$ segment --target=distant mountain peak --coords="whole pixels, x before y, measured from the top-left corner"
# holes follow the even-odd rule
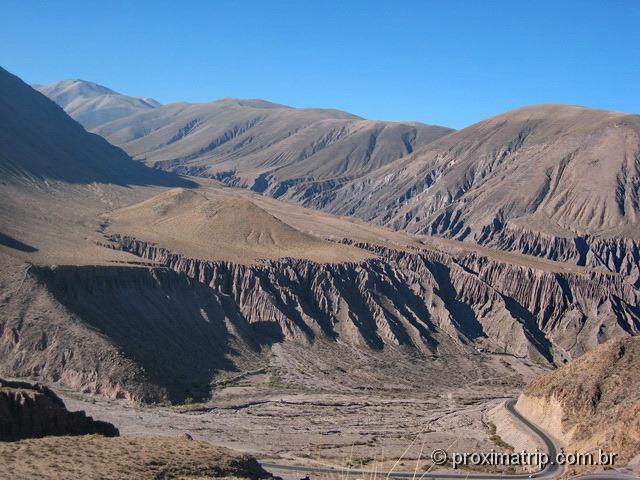
[[[68,79],[45,85],[34,85],[33,87],[57,103],[71,116],[89,130],[106,123],[161,106],[160,102],[148,97],[134,97],[121,94],[105,86],[92,82],[80,79]]]
[[[80,79],[67,79],[39,86],[39,90],[45,90],[53,92],[72,92],[76,95],[89,96],[106,95],[104,94],[115,95],[121,95],[121,94],[105,86],[92,82]]]
[[[50,180],[72,184],[102,183],[123,185],[142,184],[147,185],[190,186],[194,183],[182,180],[148,168],[134,161],[122,151],[98,136],[89,134],[51,101],[10,73],[0,67],[0,153],[0,176],[6,181],[17,183],[45,184]]]

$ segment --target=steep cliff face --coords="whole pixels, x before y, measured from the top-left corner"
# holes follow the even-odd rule
[[[637,333],[640,328],[639,296],[636,289],[619,276],[593,272],[577,273],[561,273],[503,263],[471,253],[456,257],[433,251],[406,252],[365,245],[360,246],[378,254],[379,258],[344,264],[318,264],[310,261],[288,259],[247,266],[189,258],[133,238],[114,235],[111,246],[159,263],[188,276],[231,298],[244,318],[276,340],[299,339],[310,341],[319,336],[342,339],[355,344],[380,349],[387,345],[402,345],[415,347],[425,352],[435,352],[444,343],[454,342],[465,345],[474,345],[542,361],[559,362],[580,354],[608,338]]]
[[[227,299],[194,280],[165,268],[79,266],[39,267],[27,265],[1,254],[2,266],[0,281],[0,369],[5,375],[30,377],[59,382],[77,390],[147,402],[207,397],[211,379],[221,371],[234,372],[261,362],[260,341],[257,334],[247,325]]]
[[[637,364],[640,360],[640,337],[614,339],[599,346],[578,359],[551,373],[540,376],[529,383],[518,400],[517,407],[520,412],[552,433],[563,443],[568,451],[588,452],[599,449],[617,454],[616,466],[623,466],[640,453],[640,377]],[[590,468],[579,468],[575,471],[584,471]]]
[[[110,437],[118,436],[119,432],[112,424],[94,420],[81,411],[75,412],[68,411],[60,398],[55,395],[51,390],[43,386],[30,384],[26,382],[13,382],[0,379],[0,441],[13,441],[28,438],[38,438],[46,436],[79,435],[98,434]]]
[[[420,358],[421,367],[413,372],[412,386],[420,385],[420,371],[431,376],[434,367],[470,369],[492,376],[482,364],[482,354],[505,354],[547,365],[560,363],[579,355],[610,338],[637,334],[640,329],[639,293],[623,276],[579,269],[572,273],[552,266],[507,264],[475,253],[448,254],[434,250],[398,250],[351,242],[350,248],[364,250],[368,255],[358,262],[322,263],[298,259],[266,260],[249,265],[191,258],[131,237],[112,235],[103,246],[131,253],[141,259],[137,266],[32,266],[3,255],[0,306],[0,370],[15,376],[31,376],[64,383],[75,389],[148,402],[208,397],[213,380],[274,366],[272,362],[297,363],[312,346],[338,358],[347,346],[353,352],[375,352],[382,366],[392,358]],[[354,384],[359,372],[352,372],[347,383]]]
[[[574,264],[579,266],[598,267],[607,271],[619,273],[627,277],[636,287],[640,287],[640,242],[631,238],[618,237],[606,238],[595,238],[588,235],[577,235],[573,237],[563,236],[557,236],[531,231],[521,227],[509,225],[497,228],[493,224],[485,227],[480,235],[476,236],[476,241],[480,244],[507,251],[515,252]]]

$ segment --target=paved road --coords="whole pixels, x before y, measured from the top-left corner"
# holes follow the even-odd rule
[[[386,472],[377,472],[377,476],[381,477],[427,479],[467,479],[472,480],[511,479],[511,480],[532,478],[549,480],[559,477],[563,470],[563,467],[554,463],[549,463],[544,469],[532,474],[489,474],[466,472],[455,472],[451,471],[443,472],[404,472],[400,471]],[[372,473],[370,471],[327,467],[310,467],[286,465],[267,462],[261,462],[264,468],[271,471],[306,473],[333,473],[344,477],[348,471],[350,478],[363,477]],[[545,445],[545,449],[550,459],[554,459],[559,449],[558,445],[545,432],[522,416],[515,408],[516,399],[506,401],[505,406],[508,412],[522,424],[540,438]],[[639,480],[636,476],[620,474],[613,472],[608,472],[600,474],[592,474],[578,477],[582,480]]]

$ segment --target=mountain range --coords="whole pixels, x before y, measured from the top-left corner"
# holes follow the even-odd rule
[[[205,104],[172,104],[136,113],[96,126],[84,125],[148,165],[177,173],[214,178],[228,185],[247,188],[271,197],[337,214],[352,216],[398,230],[455,239],[508,251],[621,273],[640,286],[640,116],[567,105],[530,106],[502,114],[458,131],[411,122],[397,123],[368,121],[337,110],[295,109],[259,100],[225,99]],[[52,86],[40,88],[46,93]]]
[[[428,377],[434,391],[493,378],[526,377],[579,356],[608,339],[636,335],[640,329],[640,304],[634,246],[637,185],[634,161],[636,117],[571,107],[535,107],[509,113],[460,131],[414,123],[375,122],[334,110],[296,109],[255,100],[223,100],[206,104],[149,105],[122,117],[94,125],[89,133],[51,100],[6,71],[0,69],[0,287],[0,373],[59,382],[77,390],[148,402],[208,398],[214,385],[251,372],[266,370],[294,388],[355,392],[374,384],[414,392]],[[99,86],[74,83],[62,102],[79,121],[101,105],[133,102]],[[597,236],[615,256],[595,252],[589,235]],[[512,244],[500,243],[500,236],[518,227],[521,235]],[[625,190],[608,191],[613,177]],[[563,210],[558,202],[564,196],[571,205]],[[583,168],[597,177],[578,177]],[[43,92],[67,90],[62,88],[39,87]]]
[[[126,150],[133,158],[142,160],[148,165],[178,173],[219,179],[230,185],[245,187],[277,197],[293,185],[307,196],[375,170],[452,131],[451,129],[412,122],[407,123],[370,121],[345,112],[323,109],[297,109],[261,100],[224,99],[204,104],[176,103],[149,109],[97,124],[96,117],[101,115],[101,104],[116,98],[111,92],[100,97],[80,95],[74,98],[66,96],[60,102],[59,86],[69,82],[59,82],[38,89],[60,105],[87,128]],[[81,92],[92,88],[90,83],[84,88],[75,83],[76,89]],[[128,103],[131,97],[119,96],[118,103]],[[92,109],[95,113],[85,122],[85,115]]]

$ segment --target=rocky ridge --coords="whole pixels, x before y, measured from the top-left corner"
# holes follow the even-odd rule
[[[640,241],[629,238],[616,237],[610,238],[595,238],[588,235],[571,237],[555,236],[536,232],[532,232],[520,227],[513,227],[509,225],[497,231],[487,226],[476,239],[479,244],[507,251],[520,253],[578,265],[599,268],[606,271],[619,273],[628,278],[636,287],[640,287]]]
[[[0,314],[4,320],[0,337],[0,371],[16,376],[29,376],[62,383],[77,390],[145,402],[179,401],[208,398],[212,382],[247,372],[274,368],[273,361],[290,369],[292,358],[320,347],[327,362],[344,357],[345,349],[368,356],[367,365],[397,365],[388,359],[411,359],[414,377],[428,378],[435,368],[451,371],[445,381],[455,384],[458,372],[476,371],[480,377],[491,378],[491,368],[483,364],[484,355],[507,355],[543,365],[561,364],[611,338],[637,334],[640,328],[639,291],[622,276],[586,269],[554,270],[552,265],[514,265],[474,253],[449,254],[435,250],[397,250],[373,245],[352,243],[351,248],[362,248],[374,257],[355,262],[324,263],[288,258],[245,264],[191,258],[132,237],[110,234],[102,246],[127,252],[140,259],[136,264],[73,266],[28,265],[2,255]],[[334,378],[336,385],[357,385],[358,371]],[[288,361],[273,354],[282,351],[290,356]],[[381,370],[382,379],[394,373]]]
[[[638,235],[640,168],[640,116],[561,105],[540,105],[507,112],[446,136],[358,179],[344,183],[334,190],[311,198],[291,196],[290,200],[338,214],[355,216],[400,230],[457,239],[506,250],[583,265],[597,267],[631,276],[633,283],[638,281],[639,239]]]
[[[269,327],[278,339],[312,339],[318,336],[340,337],[354,343],[382,349],[386,345],[408,345],[430,353],[436,351],[443,332],[463,344],[487,345],[492,350],[549,362],[560,362],[578,355],[611,336],[636,334],[640,327],[638,291],[619,276],[592,271],[578,274],[550,272],[528,267],[511,265],[473,254],[456,257],[433,251],[405,252],[367,245],[359,245],[378,254],[380,258],[353,263],[331,265],[291,259],[265,262],[259,265],[241,265],[192,259],[133,238],[114,235],[112,246],[164,265],[232,298],[245,318],[254,326],[270,319]]]
[[[228,301],[203,285],[166,268],[135,266],[30,266],[5,255],[0,255],[2,267],[0,309],[0,373],[17,377],[29,377],[63,384],[78,391],[143,402],[177,401],[189,397],[196,399],[209,396],[209,381],[219,371],[250,370],[261,364],[259,337],[237,316]]]
[[[110,437],[118,436],[119,432],[112,424],[87,417],[83,411],[71,412],[66,409],[64,403],[53,391],[42,385],[11,381],[0,379],[0,441],[14,441],[29,438],[37,438],[48,436],[81,435],[98,434]]]

